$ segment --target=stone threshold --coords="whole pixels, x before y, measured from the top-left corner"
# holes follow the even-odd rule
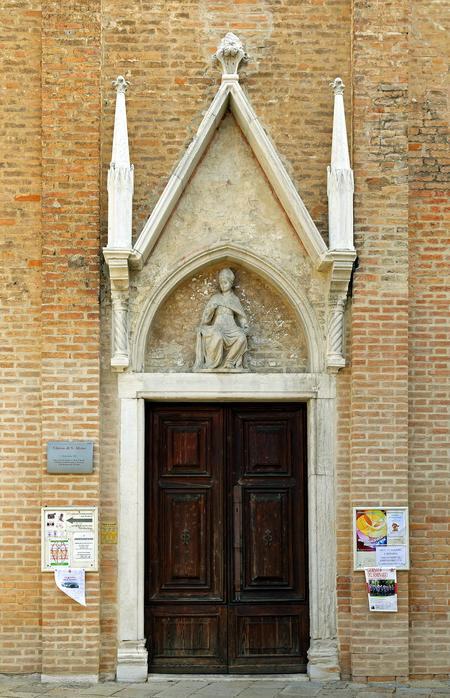
[[[161,674],[148,674],[148,680],[153,682],[158,681],[197,681],[219,682],[230,681],[234,682],[243,681],[274,681],[278,682],[283,681],[291,683],[296,681],[301,682],[309,682],[309,678],[307,674],[301,674],[297,673],[291,674]]]

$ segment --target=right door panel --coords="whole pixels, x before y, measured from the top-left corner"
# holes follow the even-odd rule
[[[231,559],[229,621],[229,669],[236,672],[287,672],[304,671],[306,667],[306,654],[309,636],[307,588],[306,503],[306,405],[301,404],[286,406],[239,406],[232,409],[229,418],[231,422],[229,430],[229,472],[232,480],[228,489],[232,493],[233,525],[230,555]]]

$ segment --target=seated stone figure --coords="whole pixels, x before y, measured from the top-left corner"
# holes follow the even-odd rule
[[[230,268],[223,268],[219,274],[219,284],[221,292],[213,295],[208,302],[203,313],[201,324],[197,332],[195,371],[205,370],[210,371],[219,370],[244,371],[243,360],[247,347],[248,321],[239,299],[233,291],[234,279],[234,274]]]

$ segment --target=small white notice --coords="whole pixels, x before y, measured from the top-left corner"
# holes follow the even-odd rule
[[[85,593],[85,569],[55,569],[55,583],[60,590],[81,605],[86,606]]]
[[[378,545],[376,548],[376,564],[380,567],[392,567],[401,568],[406,565],[406,547],[403,545]]]
[[[93,533],[81,531],[73,535],[73,563],[76,565],[80,565],[84,563],[88,566],[94,558],[95,542]]]
[[[42,512],[42,570],[82,568],[89,571],[98,571],[98,512],[97,507],[43,507]]]
[[[403,510],[387,510],[386,520],[387,524],[387,545],[406,545],[406,512]]]

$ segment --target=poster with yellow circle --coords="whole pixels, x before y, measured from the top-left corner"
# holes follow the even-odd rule
[[[386,545],[387,539],[386,510],[379,509],[356,510],[356,525],[357,551],[366,552],[375,552],[377,545]]]

